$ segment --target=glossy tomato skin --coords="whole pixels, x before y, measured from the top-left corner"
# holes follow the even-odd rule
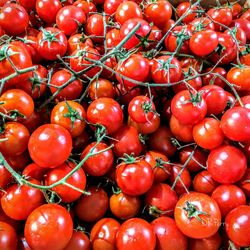
[[[194,20],[197,15],[198,14],[194,12],[197,10],[197,6],[191,6],[191,3],[190,3],[186,1],[181,3],[177,6],[176,11],[176,13],[178,17],[180,17],[184,15],[185,13],[186,17],[181,20],[185,23],[189,23]],[[195,13],[191,13],[187,15],[186,15],[188,10],[192,11],[193,12]]]
[[[245,174],[239,182],[238,184],[241,189],[242,189],[248,199],[250,196],[250,181],[249,183],[250,175],[250,169],[248,168],[245,173]]]
[[[220,209],[222,217],[225,218],[226,215],[232,210],[237,207],[241,205],[245,205],[246,203],[246,197],[244,193],[240,188],[235,185],[219,185],[213,192],[211,196],[217,203]]]
[[[240,180],[243,176],[247,168],[246,158],[244,154],[237,148],[233,146],[229,146],[225,145],[227,146],[221,146],[211,151],[208,157],[207,164],[207,169],[210,174],[211,174],[213,179],[218,182],[224,184],[231,184]],[[234,163],[237,162],[237,165]]]
[[[64,249],[65,250],[89,250],[91,249],[91,245],[90,241],[88,237],[84,232],[80,231],[78,231],[74,230],[71,238],[68,244]]]
[[[219,208],[216,202],[212,198],[205,194],[193,192],[183,195],[179,200],[176,205],[174,214],[176,223],[179,229],[186,235],[192,238],[200,239],[209,237],[215,234],[218,230],[220,226],[221,222],[221,216]],[[206,213],[204,214],[198,214],[196,218],[192,212],[194,208],[198,212]],[[190,215],[187,214],[190,213]]]
[[[36,164],[35,163],[31,163],[24,168],[22,173],[23,175],[24,176],[28,178],[33,178],[39,181],[42,181],[45,174],[46,174],[47,170],[47,169],[40,167]]]
[[[1,221],[0,224],[0,248],[6,250],[17,250],[17,242],[18,244],[17,235],[15,229],[10,225],[6,223]]]
[[[153,229],[149,223],[142,219],[138,218],[133,218],[124,222],[121,226],[118,231],[116,245],[118,250],[124,250],[126,249],[135,250],[139,249],[144,250],[154,250],[156,245],[156,237],[154,232]]]
[[[156,249],[161,250],[169,250],[167,249],[176,250],[186,250],[188,246],[188,242],[187,238],[178,228],[174,219],[167,217],[159,217],[151,222],[151,224],[156,235]]]
[[[72,219],[68,211],[63,207],[59,205],[55,204],[46,204],[39,207],[32,212],[27,219],[25,225],[24,234],[28,244],[32,249],[60,250],[67,246],[68,242],[69,242],[73,232],[73,224]]]
[[[226,232],[230,240],[234,242],[236,244],[242,247],[246,247],[250,245],[250,206],[244,205],[240,205],[242,206],[239,206],[234,209],[226,216],[225,223]]]
[[[103,97],[104,98],[99,98],[91,103],[88,108],[87,111],[87,120],[92,124],[98,124],[103,125],[106,129],[108,134],[111,134],[115,132],[121,127],[123,120],[123,112],[119,104],[115,100],[111,98],[107,98]]]
[[[93,2],[89,2],[84,0],[78,0],[74,2],[73,5],[78,7],[82,9],[84,11],[85,15],[88,15],[89,12],[95,12],[97,11],[96,6]]]
[[[219,86],[223,88],[224,87],[226,83],[219,77],[214,75],[215,73],[220,75],[224,77],[225,78],[227,73],[225,69],[221,67],[217,67],[213,69],[214,68],[210,67],[203,71],[209,74],[206,74],[202,77],[203,85],[214,85]],[[209,72],[211,73],[208,73]]]
[[[53,168],[60,165],[65,162],[68,158],[71,152],[72,148],[72,139],[70,133],[63,127],[59,125],[53,124],[46,124],[37,128],[32,134],[29,140],[28,147],[30,155],[34,162],[41,167],[49,168]],[[53,145],[53,148],[50,147]]]
[[[109,15],[115,14],[119,5],[124,1],[122,0],[105,0],[104,3],[103,7],[106,14],[107,13]],[[138,13],[142,13],[141,12],[140,8],[137,8],[138,12]],[[138,14],[140,15],[141,18],[142,14]],[[125,9],[126,11],[126,8]]]
[[[0,163],[0,188],[3,189],[8,185],[6,184],[9,184],[12,180],[13,179],[11,174],[10,173],[6,168],[3,163]]]

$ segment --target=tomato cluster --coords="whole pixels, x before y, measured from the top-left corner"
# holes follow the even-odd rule
[[[250,246],[250,46],[250,10],[236,2],[205,9],[197,2],[182,2],[175,8],[166,0],[147,1],[133,0],[19,0],[15,1],[0,0],[0,209],[0,250],[73,250],[77,249],[110,250],[169,250],[197,250],[238,249]]]

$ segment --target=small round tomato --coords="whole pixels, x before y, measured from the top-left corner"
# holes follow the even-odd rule
[[[195,19],[197,15],[198,14],[194,12],[197,11],[197,6],[191,6],[191,3],[186,1],[179,4],[176,9],[176,13],[179,18],[183,16],[185,13],[185,18],[181,20],[183,21],[181,22],[188,23],[189,23]]]
[[[248,168],[245,173],[244,175],[238,183],[238,185],[244,192],[247,198],[250,198],[250,184],[249,179],[250,181],[250,169]]]
[[[34,131],[30,137],[28,145],[29,152],[31,157],[35,163],[41,167],[49,168],[53,168],[60,165],[65,162],[68,158],[71,152],[72,148],[72,139],[70,133],[63,127],[59,125],[53,124],[46,124],[39,127]],[[50,146],[53,145],[53,147]]]
[[[154,250],[156,245],[156,237],[154,232],[153,229],[149,223],[142,219],[138,218],[133,218],[124,222],[119,229],[117,234],[116,245],[119,250],[124,250],[128,249],[133,250]]]
[[[97,10],[96,6],[93,2],[82,0],[78,0],[74,2],[73,5],[78,7],[82,9],[84,12],[86,16],[91,12],[97,12]]]
[[[176,223],[181,232],[190,237],[198,239],[207,238],[215,234],[218,230],[220,226],[221,222],[221,216],[219,208],[216,202],[212,198],[205,194],[195,192],[191,192],[191,193],[183,195],[179,200],[176,205],[174,215]]]
[[[226,84],[224,80],[223,82],[223,78],[226,78],[226,75],[227,73],[225,69],[221,67],[216,67],[214,68],[210,67],[205,70],[204,69],[204,73],[206,73],[202,78],[203,85],[214,85],[219,86],[223,88],[224,88]],[[222,78],[222,79],[218,76],[214,75],[217,74],[221,76]]]
[[[205,16],[206,17],[202,17],[196,18],[192,21],[190,23],[191,26],[192,24],[193,30],[197,30],[200,31],[202,29],[216,30],[215,29],[214,23],[213,23],[210,18]]]
[[[47,171],[47,169],[40,167],[35,163],[30,163],[30,164],[26,166],[23,170],[22,175],[26,177],[27,179],[32,178],[36,179],[37,180],[42,181]]]
[[[17,250],[17,245],[18,241],[16,232],[14,228],[10,225],[4,222],[0,221],[0,248],[4,250]]]
[[[4,165],[5,164],[0,163],[0,189],[4,189],[7,185],[8,184],[13,180],[13,178],[11,174],[6,168]]]
[[[215,149],[211,150],[211,151],[208,157],[207,164],[207,168],[208,172],[212,175],[212,178],[216,181],[220,183],[227,184],[231,184],[240,180],[243,176],[247,168],[247,163],[245,155],[237,148],[233,146],[229,146],[225,145],[227,146],[221,146]]]
[[[237,27],[227,29],[224,33],[229,34],[233,34],[235,37],[239,46],[243,46],[245,45],[247,40],[246,35],[246,33],[241,28],[236,26]]]
[[[71,238],[68,244],[64,249],[65,250],[90,250],[91,245],[90,241],[88,237],[84,232],[80,231],[78,231],[74,230]]]
[[[240,28],[245,32],[248,42],[250,38],[249,31],[250,33],[250,21],[248,19],[244,18],[239,18],[241,19],[235,19],[232,21],[232,25],[230,25],[234,27],[235,26]]]
[[[32,249],[60,250],[67,246],[71,238],[73,231],[73,224],[72,219],[68,211],[63,207],[59,205],[55,204],[45,204],[35,209],[29,216],[26,221],[24,230],[24,234],[28,244]]]

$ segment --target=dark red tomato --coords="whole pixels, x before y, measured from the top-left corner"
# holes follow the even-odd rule
[[[31,160],[29,154],[27,149],[25,152],[19,155],[9,156],[4,156],[6,160],[15,171],[22,171],[28,163],[29,164]]]
[[[124,193],[128,195],[135,196],[141,195],[147,192],[151,187],[153,183],[154,179],[154,173],[151,166],[144,160],[135,160],[134,162],[128,163],[124,162],[120,164],[116,167],[116,181],[118,186],[122,191]]]
[[[215,181],[213,179],[211,175],[207,170],[204,170],[200,172],[194,177],[193,183],[193,187],[194,191],[201,193],[204,193],[210,195],[218,185],[219,184]]]
[[[117,131],[121,126],[123,122],[123,112],[118,102],[111,98],[107,98],[103,97],[104,98],[99,98],[92,102],[89,106],[87,110],[87,119],[91,124],[95,125],[99,124],[105,127],[108,134],[111,134]]]
[[[78,199],[79,199],[82,194],[81,192],[74,189],[74,187],[80,190],[84,191],[86,184],[86,176],[83,170],[83,169],[80,168],[66,180],[66,183],[72,186],[72,187],[69,186],[64,184],[58,185],[50,189],[55,192],[56,192],[59,197],[61,198],[62,202],[69,203],[70,203]],[[65,163],[47,172],[45,179],[45,183],[48,185],[52,185],[57,182],[59,181],[72,171],[76,166],[76,164],[71,162]]]
[[[172,142],[172,138],[174,138],[174,136],[168,127],[162,126],[160,128],[150,135],[148,142],[150,144],[148,144],[150,149],[153,150],[161,152],[167,156],[168,157],[170,157],[174,155],[176,151],[176,147]]]
[[[191,125],[195,124],[202,120],[205,116],[207,112],[207,106],[205,101],[202,97],[200,93],[189,92],[188,90],[183,90],[175,95],[171,102],[171,109],[172,113],[180,122],[184,124]]]
[[[242,67],[234,67],[229,70],[227,74],[226,78],[230,83],[235,85],[239,90],[249,90],[250,86],[250,66],[244,66]]]
[[[114,29],[109,30],[106,35],[106,44],[107,48],[111,49],[117,45],[118,45],[121,40],[120,37],[120,30],[116,28],[112,28]]]
[[[236,26],[237,27],[227,29],[224,33],[227,34],[231,34],[231,35],[233,34],[237,40],[238,44],[238,46],[243,46],[245,45],[247,40],[246,35],[247,34],[243,31],[244,30],[240,28]]]
[[[145,7],[144,12],[145,17],[148,22],[152,23],[157,26],[161,29],[164,27],[165,23],[169,21],[172,15],[172,7],[170,3],[167,1],[161,0],[159,1],[150,3]]]
[[[29,246],[33,249],[60,250],[65,248],[70,241],[73,231],[73,224],[72,219],[68,211],[63,207],[59,205],[55,204],[45,204],[35,209],[29,216],[26,221],[24,230],[24,234],[27,242]]]
[[[225,112],[222,117],[221,120],[221,127],[223,132],[226,136],[227,137],[232,140],[241,142],[242,141],[249,141],[250,139],[250,110],[244,107],[233,107]]]
[[[240,18],[241,19],[236,19],[232,21],[232,25],[230,26],[234,27],[235,26],[240,28],[245,32],[247,39],[248,42],[250,38],[250,33],[249,35],[250,29],[250,21],[246,19]]]
[[[250,95],[246,95],[246,96],[241,97],[241,101],[244,107],[248,109],[250,109]],[[240,106],[239,102],[238,102],[234,105],[236,106]]]
[[[112,167],[113,166],[114,158],[112,150],[108,149],[107,151],[108,145],[102,142],[98,143],[97,142],[93,142],[87,146],[83,151],[80,159],[82,160],[87,157],[90,153],[92,150],[92,154],[96,154],[96,155],[88,157],[88,158],[84,163],[82,167],[86,172],[88,174],[92,176],[102,176],[106,174]],[[107,150],[105,151],[103,152],[98,154],[98,152],[103,150]]]
[[[114,219],[112,218],[103,218],[97,222],[91,229],[90,238],[93,250],[111,249],[115,249],[116,241],[116,236],[118,231],[120,227],[120,223]]]
[[[14,220],[7,216],[2,209],[0,205],[0,221],[3,222],[7,223],[8,224],[14,228],[14,229],[19,230],[20,228],[20,221]]]
[[[170,180],[172,187],[176,192],[179,195],[186,193],[188,193],[188,191],[190,188],[192,184],[192,182],[190,174],[188,170],[181,165],[180,164],[176,164],[174,165],[173,165],[171,170]]]
[[[179,159],[181,164],[185,164],[186,162],[187,169],[191,172],[197,172],[201,170],[203,168],[205,168],[206,164],[207,157],[207,153],[198,148],[194,150],[192,147],[186,147],[182,149],[179,154]],[[187,162],[188,159],[193,151],[194,151],[193,155],[189,161]]]
[[[35,9],[36,4],[36,0],[19,0],[18,3],[22,6],[29,12],[34,9]]]
[[[171,116],[169,124],[171,131],[177,140],[184,142],[192,142],[194,141],[192,133],[193,129],[193,125],[186,125],[179,122],[179,121],[175,116],[171,115]]]
[[[109,203],[109,199],[106,192],[101,188],[100,187],[92,186],[86,190],[89,194],[84,195],[78,200],[74,210],[76,214],[77,217],[81,220],[87,222],[94,222],[102,218],[108,209]]]
[[[28,147],[30,156],[35,163],[41,167],[48,168],[53,168],[58,166],[64,163],[68,158],[71,152],[72,148],[72,139],[70,133],[63,127],[59,125],[53,124],[46,124],[37,128],[32,134],[29,141]],[[50,146],[53,145],[53,147]]]
[[[119,250],[124,250],[128,249],[133,250],[154,250],[156,245],[156,237],[152,227],[148,222],[142,219],[138,218],[133,218],[124,222],[121,226],[118,231],[116,242],[116,245]]]
[[[216,250],[220,249],[222,239],[219,233],[216,233],[210,237],[203,239],[195,239],[189,238],[188,245],[189,243],[189,249],[196,250]]]
[[[205,194],[194,192],[190,193],[182,196],[179,200],[176,205],[174,214],[176,223],[181,232],[192,238],[199,239],[207,238],[215,234],[218,230],[220,226],[221,222],[221,216],[219,208],[216,202],[209,196]]]
[[[202,66],[203,68],[201,60],[199,58],[198,60],[194,58],[186,57],[182,58],[184,59],[180,59],[180,61],[179,61],[182,68],[188,68],[192,67],[194,69],[198,72],[201,72]]]
[[[240,19],[248,19],[246,20],[250,21],[250,10],[249,9],[247,10],[241,15]]]
[[[242,205],[237,207],[233,210],[226,216],[225,223],[226,232],[230,240],[242,247],[248,247],[250,244],[250,206],[244,205]]]
[[[68,71],[65,69],[63,69],[56,72],[52,75],[51,81],[50,84],[59,87],[50,87],[50,90],[54,95],[57,90],[59,89],[57,88],[62,88],[58,91],[57,98],[59,98],[59,100],[64,100],[64,99],[68,100],[72,100],[77,99],[80,95],[82,91],[83,87],[81,82],[79,81],[81,80],[76,79],[68,85],[66,87],[60,87],[62,86],[69,81],[69,80],[72,76],[72,74]]]
[[[122,25],[124,23],[132,18],[143,18],[142,12],[141,9],[138,4],[132,1],[122,1],[117,8],[115,12],[115,18],[118,23]],[[114,9],[114,6],[113,7]]]
[[[189,23],[193,26],[193,30],[197,30],[198,31],[206,29],[209,30],[215,30],[215,28],[214,24],[209,17],[198,17],[200,18],[196,18],[192,21]]]
[[[182,73],[180,62],[174,57],[166,56],[161,56],[152,60],[151,72],[152,76],[153,79],[155,83],[160,83],[164,84],[177,82],[180,80]]]
[[[29,16],[26,10],[21,5],[13,3],[7,3],[1,8],[0,13],[0,25],[4,30],[4,31],[10,35],[18,35],[24,32],[29,25]]]
[[[214,8],[210,9],[207,13],[211,18],[214,22],[215,30],[218,31],[225,30],[225,28],[224,26],[229,26],[232,22],[233,17],[232,14],[232,10],[228,7],[222,7],[220,8]],[[221,25],[219,24],[223,24]]]
[[[18,220],[26,220],[30,213],[35,209],[40,206],[44,203],[44,197],[43,193],[39,189],[35,188],[29,186],[24,184],[25,185],[19,186],[18,184],[14,184],[10,186],[9,186],[4,195],[2,196],[1,201],[1,205],[3,210],[6,214],[8,216],[13,219]],[[34,179],[29,180],[29,183],[30,182],[37,185],[41,185],[41,183]]]
[[[90,250],[91,245],[90,241],[88,237],[84,232],[80,231],[78,231],[74,230],[71,238],[68,244],[63,250]]]
[[[90,138],[90,134],[84,130],[82,134],[81,134],[77,137],[73,138],[73,151],[79,153],[81,153],[83,148],[84,148],[89,144]]]
[[[145,197],[145,202],[149,209],[149,214],[156,217],[161,216],[172,216],[173,214],[174,209],[178,200],[178,197],[175,191],[171,189],[171,188],[168,184],[162,183],[155,183],[149,190],[146,194]]]
[[[113,137],[115,139],[110,141],[114,146],[113,150],[115,155],[118,157],[122,157],[125,153],[129,155],[133,153],[135,157],[139,156],[143,149],[143,146],[139,136],[138,132],[134,127],[130,126],[122,125],[117,131],[117,132],[112,135],[112,139]]]
[[[182,22],[187,23],[189,23],[195,19],[197,15],[198,14],[194,12],[197,11],[197,6],[191,6],[191,3],[189,2],[182,2],[177,6],[176,11],[177,17],[182,17],[185,13],[185,18],[182,19]],[[189,13],[191,14],[186,14]]]
[[[56,17],[57,13],[62,7],[60,0],[37,0],[36,3],[36,11],[41,19],[47,23],[53,23],[56,21]]]
[[[27,149],[30,136],[30,134],[28,130],[23,124],[16,122],[8,122],[4,124],[3,130],[0,134],[0,152],[8,156],[14,156],[21,155]]]
[[[122,0],[105,0],[103,6],[104,10],[106,14],[111,15],[115,14],[119,5],[124,1]],[[139,12],[141,11],[140,8],[136,8]],[[121,13],[122,15],[122,17],[124,17],[123,13]],[[140,18],[142,15],[141,13]],[[126,7],[125,10],[126,12]]]
[[[124,220],[126,220],[136,216],[138,213],[140,209],[141,201],[139,197],[135,196],[130,196],[121,192],[117,194],[113,194],[110,198],[109,203],[110,209],[113,215],[114,215],[118,218]]]
[[[16,232],[14,228],[10,225],[4,222],[0,221],[0,248],[4,250],[17,250],[17,245],[18,241]]]
[[[224,139],[224,135],[221,128],[221,123],[217,119],[208,117],[204,119],[200,122],[193,126],[193,138],[197,145],[205,149],[209,149],[210,150],[215,148],[219,146],[223,143]]]
[[[164,217],[159,217],[151,222],[151,225],[156,235],[156,249],[161,250],[169,250],[167,249],[176,250],[186,250],[188,245],[188,241],[186,236],[180,231],[176,225],[176,223],[172,218]]]
[[[28,178],[29,180],[29,178],[33,178],[37,180],[42,181],[44,176],[47,171],[47,169],[39,167],[37,164],[33,163],[32,163],[28,165],[24,168],[24,169],[22,173],[22,175]]]
[[[130,49],[135,48],[133,47],[146,48],[148,45],[148,41],[145,41],[145,37],[150,34],[151,30],[151,28],[148,22],[141,18],[132,18],[123,23],[120,29],[120,36],[121,40],[124,39],[140,22],[140,26],[139,28],[133,36],[125,43],[123,47],[129,50]]]
[[[117,59],[113,56],[114,57],[110,57],[104,61],[104,65],[108,68],[103,68],[101,72],[101,75],[100,76],[106,79],[115,80],[115,68],[117,64]]]
[[[218,182],[224,184],[231,184],[236,182],[240,180],[243,176],[244,175],[247,168],[247,164],[245,155],[237,148],[233,146],[229,146],[225,145],[227,146],[221,146],[211,151],[208,157],[207,164],[207,169],[210,174],[211,174],[213,179]],[[237,162],[237,164],[234,163]]]
[[[47,60],[57,60],[58,56],[60,56],[60,57],[64,56],[67,51],[67,43],[68,45],[67,39],[64,33],[60,30],[56,28],[52,27],[48,27],[42,30],[41,30],[37,37],[38,41],[38,51],[42,58],[43,58]]]
[[[218,67],[214,68],[210,67],[205,70],[204,71],[205,74],[204,75],[202,78],[203,85],[210,85],[208,84],[220,86],[222,88],[224,88],[226,84],[223,80],[223,78],[222,79],[214,74],[219,74],[221,76],[225,78],[227,73],[225,69],[221,67]]]
[[[245,194],[247,198],[250,198],[250,180],[249,182],[250,178],[250,169],[248,168],[245,173],[245,174],[241,179],[238,184],[238,185]]]
[[[194,54],[201,57],[206,56],[213,52],[217,47],[219,42],[218,39],[217,33],[215,31],[211,30],[203,30],[194,34],[191,38],[189,44],[190,49],[192,52]]]
[[[219,185],[213,192],[211,196],[217,203],[220,209],[222,217],[225,218],[226,215],[232,210],[237,207],[241,205],[245,205],[246,203],[246,197],[243,191],[238,187],[234,185]]]
[[[119,62],[118,62],[116,70],[116,77],[119,82],[127,88],[134,87],[138,85],[139,84],[134,83],[133,80],[141,82],[145,82],[148,78],[150,73],[150,69],[149,60],[145,58],[140,54],[136,53],[137,54],[133,54],[126,59]]]
[[[42,120],[38,112],[36,111],[34,111],[30,116],[23,121],[22,120],[22,124],[26,126],[26,127],[29,131],[31,133],[41,124]],[[45,120],[42,121],[45,122]]]
[[[232,10],[233,19],[234,19],[239,16],[242,11],[242,5],[241,7],[240,3],[232,3],[232,7],[231,12]]]
[[[13,179],[12,175],[10,173],[2,163],[0,163],[0,189],[5,189],[5,188]]]

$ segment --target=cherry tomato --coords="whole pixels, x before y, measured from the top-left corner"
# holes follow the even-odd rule
[[[28,178],[29,180],[29,178],[33,178],[37,180],[42,181],[44,176],[47,171],[47,169],[40,167],[36,164],[34,163],[30,163],[32,164],[27,165],[24,169],[22,173],[23,175],[24,176]]]
[[[0,248],[6,250],[17,250],[17,245],[18,241],[16,232],[14,228],[10,225],[6,223],[1,221],[0,224]]]
[[[195,19],[197,15],[198,14],[194,12],[197,10],[197,6],[191,6],[191,3],[187,2],[183,2],[179,4],[176,9],[176,13],[179,18],[183,16],[184,14],[186,15],[184,19],[182,19],[182,22],[187,23],[189,23]],[[186,14],[189,13],[191,14]]]
[[[97,9],[94,3],[92,2],[87,1],[83,0],[78,0],[74,2],[73,5],[78,7],[82,9],[84,12],[86,16],[91,12],[97,12]],[[108,14],[106,11],[105,12]]]
[[[210,85],[208,84],[214,85],[212,84],[217,85],[223,88],[224,88],[226,84],[223,80],[223,78],[226,78],[226,75],[227,73],[225,69],[221,67],[216,67],[214,68],[210,67],[205,70],[204,69],[204,73],[206,73],[202,78],[203,85]],[[222,79],[218,76],[214,75],[217,74],[218,74],[223,77]]]
[[[68,244],[64,249],[65,250],[90,250],[91,243],[88,237],[84,232],[80,231],[76,231],[74,230],[71,238]]]

